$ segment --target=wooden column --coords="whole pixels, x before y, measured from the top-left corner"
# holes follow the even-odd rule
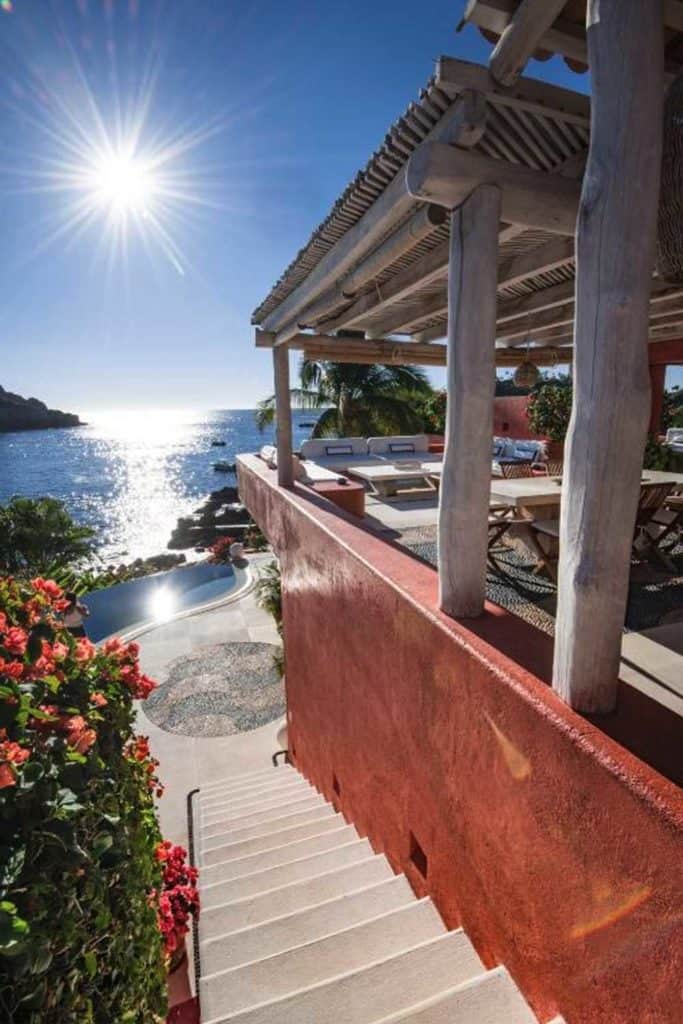
[[[289,353],[287,345],[278,345],[273,348],[274,384],[276,407],[276,432],[278,484],[284,487],[291,486],[293,482],[292,449],[292,428],[289,367]]]
[[[663,41],[662,4],[656,0],[588,0],[587,33],[592,81],[591,141],[577,226],[577,265],[574,352],[574,408],[568,436],[560,530],[560,557],[553,686],[573,707],[586,712],[608,712],[615,706],[621,641],[628,592],[631,546],[641,478],[643,451],[650,410],[648,362],[648,306],[654,258],[661,152],[663,81]]]
[[[664,403],[664,396],[666,372],[667,368],[665,364],[650,364],[649,369],[651,392],[650,420],[648,430],[648,434],[658,435],[662,429],[662,419]]]
[[[484,611],[488,522],[492,453],[498,236],[501,198],[500,189],[492,185],[483,185],[476,189],[452,215],[448,285],[448,335],[446,443],[439,501],[439,602],[441,609],[453,616],[474,617]]]

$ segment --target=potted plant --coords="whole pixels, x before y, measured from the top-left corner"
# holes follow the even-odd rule
[[[571,379],[567,377],[545,378],[535,386],[530,395],[527,410],[529,424],[534,434],[547,439],[547,454],[549,459],[562,460],[564,453],[564,444],[571,415],[573,391]]]

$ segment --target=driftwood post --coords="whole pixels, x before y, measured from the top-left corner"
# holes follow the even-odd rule
[[[439,500],[439,602],[441,609],[453,616],[472,617],[480,614],[484,607],[492,449],[498,237],[501,199],[500,189],[492,185],[484,185],[477,188],[452,215],[448,285],[448,337],[446,442]]]
[[[283,486],[291,486],[293,482],[291,404],[290,391],[289,366],[289,353],[287,345],[283,344],[273,347],[274,383],[276,410],[276,432],[278,485]]]
[[[574,382],[574,408],[568,436],[560,532],[560,558],[553,686],[572,706],[582,711],[607,712],[615,706],[621,642],[628,590],[631,546],[641,477],[643,451],[650,409],[648,363],[648,306],[654,257],[661,154],[663,84],[663,32],[662,3],[655,0],[588,0],[587,33],[592,82],[591,141],[578,218]]]

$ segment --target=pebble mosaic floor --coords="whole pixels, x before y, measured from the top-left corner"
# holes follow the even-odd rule
[[[532,562],[522,557],[514,549],[495,551],[500,573],[489,567],[487,573],[487,596],[491,600],[553,636],[555,626],[556,586],[546,575],[534,575]],[[630,630],[643,630],[680,618],[683,607],[683,546],[679,545],[672,554],[677,572],[671,573],[653,561],[634,562],[632,566],[629,599],[625,627]],[[436,526],[405,529],[396,542],[427,562],[437,566]]]
[[[168,732],[184,735],[212,737],[229,735],[254,729],[282,716],[285,711],[284,687],[274,663],[274,656],[279,650],[274,644],[259,642],[231,642],[206,646],[194,653],[177,658],[168,665],[159,686],[145,702],[145,714],[158,726]]]

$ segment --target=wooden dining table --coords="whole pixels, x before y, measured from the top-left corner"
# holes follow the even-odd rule
[[[561,476],[540,476],[509,479],[493,479],[491,485],[491,501],[498,503],[505,503],[525,513],[531,518],[540,518],[544,519],[556,517],[561,500],[563,479]],[[683,472],[669,472],[653,470],[644,470],[641,483],[661,484],[670,483],[675,485],[675,489],[683,489]]]

